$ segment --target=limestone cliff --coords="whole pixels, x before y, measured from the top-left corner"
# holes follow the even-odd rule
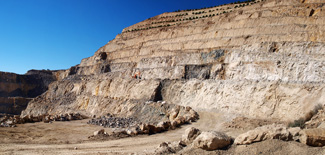
[[[303,116],[319,104],[324,104],[325,94],[325,69],[325,25],[325,2],[320,0],[257,0],[249,3],[231,4],[205,9],[165,13],[149,19],[124,29],[116,38],[102,47],[91,57],[83,59],[80,64],[69,69],[59,75],[63,79],[51,84],[47,92],[30,102],[23,114],[49,114],[76,111],[87,114],[102,114],[113,111],[119,114],[119,110],[109,109],[113,105],[119,105],[133,100],[139,102],[164,100],[170,103],[186,106],[190,106],[196,109],[206,109],[250,117],[269,118],[277,118],[281,120],[293,120]],[[141,80],[132,78],[136,73],[140,73]]]
[[[41,70],[43,71],[35,70],[30,70],[24,75],[20,75],[12,73],[0,72],[0,113],[15,114],[20,114],[22,110],[24,110],[27,106],[28,102],[39,95],[40,95],[48,89],[48,85],[52,82],[56,80],[56,76],[53,73],[53,71]]]

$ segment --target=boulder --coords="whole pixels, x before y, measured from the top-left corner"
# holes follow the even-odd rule
[[[179,124],[175,121],[171,121],[171,124],[170,129],[174,130],[175,129],[180,125],[181,124]]]
[[[183,116],[179,116],[174,120],[178,123],[177,124],[181,125],[185,123],[186,121],[184,117]]]
[[[176,151],[170,147],[168,145],[166,142],[164,142],[160,144],[156,149],[154,154],[167,154],[176,153]]]
[[[171,125],[170,121],[161,121],[163,122],[159,122],[157,125],[157,127],[162,128],[164,130],[168,130],[168,129]]]
[[[32,122],[39,122],[39,117],[35,116],[37,117],[32,117],[32,120],[31,118]]]
[[[147,125],[147,126],[149,129],[149,134],[151,134],[158,133],[162,131],[162,128],[160,128],[150,124]]]
[[[310,146],[321,147],[325,146],[325,129],[321,128],[317,128],[315,129],[306,129],[301,131],[300,134],[301,135],[299,139],[301,143],[305,144]]]
[[[298,141],[300,137],[300,131],[301,131],[300,127],[296,127],[294,128],[289,128],[288,130],[291,136],[291,139],[295,141]]]
[[[71,112],[69,115],[68,113],[67,120],[72,121],[70,120],[75,120],[74,116]]]
[[[156,149],[154,154],[170,154],[175,153],[183,149],[186,145],[181,141],[176,141],[172,142],[164,142],[159,145]]]
[[[198,119],[199,119],[199,116],[197,112],[192,109],[191,108],[189,112],[193,118]]]
[[[185,122],[190,123],[195,121],[195,118],[190,115],[192,114],[188,114],[188,113],[184,115],[185,121]]]
[[[292,135],[291,137],[290,133],[287,128],[280,125],[278,128],[277,126],[268,131],[267,136],[268,137],[271,139],[277,139],[287,141],[292,140]]]
[[[194,139],[201,134],[201,131],[199,129],[192,127],[189,128],[185,130],[185,132],[182,136],[182,141],[187,145],[188,145],[193,142]]]
[[[210,151],[224,148],[232,144],[232,138],[225,134],[220,132],[213,131],[210,131],[206,132],[202,132],[193,142],[193,146],[196,148],[200,148],[204,150]]]
[[[176,141],[168,143],[168,146],[174,150],[176,151],[174,152],[177,152],[181,150],[185,147],[186,147],[186,144],[182,141]]]
[[[106,130],[102,129],[98,131],[96,131],[94,132],[94,136],[100,135],[105,133],[105,131]]]
[[[134,135],[138,135],[139,132],[138,131],[136,127],[134,127],[126,129],[126,133],[129,135],[134,136]]]
[[[7,119],[6,124],[11,125],[15,124],[14,123],[12,120],[8,120]]]
[[[169,120],[172,121],[177,117],[180,109],[180,106],[176,106],[176,107],[172,109],[169,115]]]
[[[50,121],[50,116],[44,116],[43,122],[45,123],[49,123],[51,120]]]
[[[114,129],[112,133],[116,135],[121,134],[128,135],[126,129],[117,128],[115,129]]]
[[[296,128],[288,130],[284,125],[280,124],[271,124],[273,125],[268,125],[256,128],[240,135],[236,138],[234,143],[239,145],[246,144],[251,144],[251,143],[263,141],[269,139],[278,139],[287,141],[292,140],[293,140],[293,135],[298,136],[299,130],[300,129]]]
[[[144,123],[139,126],[139,130],[142,132],[140,133],[147,134],[151,131],[150,130],[147,124]]]
[[[174,108],[176,109],[172,109],[170,115],[169,116],[169,120],[172,121],[177,117],[179,112],[179,108]]]

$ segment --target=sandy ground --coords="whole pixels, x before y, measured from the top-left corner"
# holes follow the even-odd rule
[[[32,123],[19,125],[15,128],[0,128],[0,154],[82,154],[130,154],[134,153],[139,154],[152,154],[155,148],[163,142],[170,141],[179,141],[186,128],[193,126],[203,130],[210,130],[223,131],[232,136],[235,136],[245,131],[239,131],[220,129],[221,125],[225,119],[220,114],[211,112],[200,112],[200,120],[191,124],[182,126],[181,128],[163,133],[152,135],[144,135],[133,137],[107,141],[89,141],[88,136],[92,135],[94,131],[101,129],[103,127],[85,124],[88,120],[65,122],[55,122],[51,124],[43,123]],[[257,154],[266,150],[258,150],[259,145],[263,145],[277,146],[270,142],[265,143],[255,144],[247,147],[241,146],[239,147],[235,146],[226,151],[206,152],[200,152],[200,150],[184,150],[184,154],[246,154]],[[294,149],[295,147],[300,148],[306,147],[308,148],[303,150],[313,149],[311,148],[297,143],[290,144],[286,143],[278,147],[276,147],[281,149],[283,145]],[[258,152],[247,152],[247,150],[255,150]],[[320,151],[314,149],[314,154],[316,154]],[[109,132],[112,129],[106,128],[104,129]],[[276,142],[276,144],[282,144],[282,142]],[[264,149],[268,147],[263,146]]]

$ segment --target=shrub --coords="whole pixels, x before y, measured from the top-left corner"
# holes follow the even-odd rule
[[[293,120],[295,121],[290,123],[289,122],[288,127],[297,127],[304,128],[306,120],[305,122],[305,119],[301,118],[297,120]]]
[[[314,110],[312,110],[306,114],[304,118],[299,118],[298,120],[294,120],[294,121],[289,123],[288,126],[289,127],[298,127],[303,128],[305,127],[305,123],[310,120],[311,120],[313,116],[317,114],[320,109],[323,109],[323,106],[319,104],[317,105],[312,109]]]

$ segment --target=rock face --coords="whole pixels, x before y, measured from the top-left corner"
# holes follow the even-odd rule
[[[131,102],[140,102],[164,100],[168,103],[184,106],[190,106],[196,109],[216,109],[221,112],[262,119],[269,118],[278,119],[282,121],[291,121],[304,116],[318,104],[322,104],[325,97],[325,80],[324,64],[325,38],[324,34],[325,14],[323,1],[310,0],[306,1],[294,0],[264,0],[250,3],[225,5],[206,9],[166,13],[151,18],[127,28],[113,40],[102,47],[91,57],[83,59],[80,64],[60,73],[60,80],[49,85],[49,91],[30,102],[23,115],[33,114],[58,113],[73,111],[89,115],[111,113],[110,111],[123,112],[133,107],[123,106]],[[173,122],[182,122],[184,118],[180,117]]]
[[[58,79],[55,75],[56,71],[40,70],[42,71],[36,70],[29,70],[26,74],[22,75],[14,74],[15,73],[0,72],[0,113],[13,114],[20,114],[22,110],[26,108],[29,101],[41,94],[47,90],[49,84]]]

